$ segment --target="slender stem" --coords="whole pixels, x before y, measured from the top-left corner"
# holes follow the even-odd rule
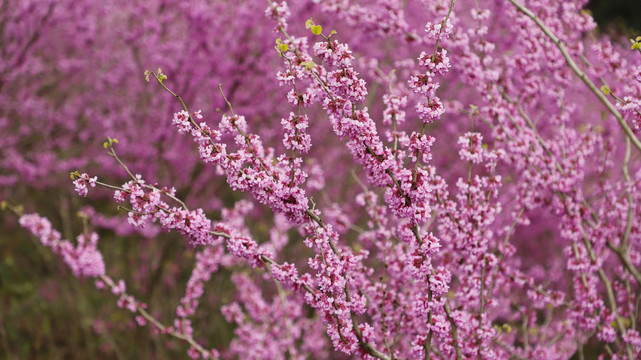
[[[446,301],[443,306],[448,319],[450,323],[453,341],[453,343],[456,353],[456,359],[458,360],[462,360],[462,353],[460,347],[458,343],[458,334],[457,327],[453,318],[451,314],[451,310],[448,303]]]
[[[441,22],[441,26],[435,45],[433,56],[434,57],[437,51],[442,33],[445,27],[445,25],[451,14],[453,10],[456,0],[451,0],[450,6],[447,14],[443,21]]]
[[[631,231],[634,212],[632,194],[628,191],[627,193],[628,209],[626,226],[624,234],[622,238],[621,246],[624,250],[628,248],[628,241]],[[629,165],[631,149],[630,139],[626,137],[626,150],[624,158],[622,172],[628,186],[632,186],[631,182],[632,183],[629,172]],[[637,278],[637,282],[641,285],[641,279]]]
[[[163,333],[171,336],[186,342],[193,348],[197,350],[204,358],[208,358],[211,356],[211,352],[206,349],[195,341],[192,337],[178,332],[174,330],[168,331],[169,327],[166,326],[150,314],[139,304],[135,300],[132,296],[125,293],[121,295],[128,298],[135,304],[136,311]],[[99,278],[110,287],[116,286],[112,279],[102,274]]]

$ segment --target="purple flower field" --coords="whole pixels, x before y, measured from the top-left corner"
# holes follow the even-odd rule
[[[601,32],[582,0],[306,0],[296,1],[158,0],[138,1],[0,0],[0,358],[13,359],[435,359],[640,359],[641,345],[641,36],[619,37]]]

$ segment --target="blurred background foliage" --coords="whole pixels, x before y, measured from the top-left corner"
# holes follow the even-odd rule
[[[0,227],[0,359],[173,359],[186,357],[185,345],[175,340],[153,333],[149,328],[136,326],[130,312],[116,307],[116,298],[94,287],[93,280],[77,280],[61,261],[18,226],[16,217],[3,213]],[[143,238],[123,237],[108,233],[102,235],[101,242],[109,273],[127,282],[129,291],[148,304],[154,315],[161,319],[173,319],[194,261],[194,250],[185,248],[183,239],[176,234],[163,233],[151,241]],[[217,296],[205,295],[195,319],[196,339],[205,338],[212,347],[224,347],[232,337],[233,327],[225,321],[216,309],[229,300],[226,296],[233,293],[228,269],[221,269],[222,276],[216,276],[206,284],[205,293]],[[29,199],[29,210],[38,209],[41,214],[48,217],[67,239],[74,239],[82,230],[81,222],[75,214],[85,203],[78,197],[66,199],[67,191],[54,192],[48,190],[38,193],[14,194],[16,199]],[[613,35],[631,37],[641,35],[641,0],[593,0],[587,5],[599,25],[599,31]],[[113,202],[105,202],[101,205],[93,203],[97,212],[114,213]]]
[[[186,357],[186,348],[182,342],[162,335],[153,334],[149,327],[138,327],[135,323],[132,313],[116,306],[117,297],[108,292],[96,289],[92,279],[76,279],[66,265],[37,239],[28,236],[17,222],[17,217],[3,211],[0,235],[0,359],[173,359]],[[127,291],[148,304],[151,313],[167,325],[173,319],[195,261],[195,253],[178,234],[164,233],[150,240],[139,236],[119,236],[108,230],[100,229],[100,248],[105,258],[108,273],[116,279],[124,279],[127,284]],[[229,280],[230,270],[221,267],[218,274],[205,284],[205,294],[202,299],[201,307],[194,318],[197,339],[207,338],[206,343],[218,347],[227,346],[233,334],[233,327],[225,321],[219,311],[211,311],[232,300],[228,297],[233,293],[232,284]],[[27,212],[37,209],[40,214],[47,216],[66,239],[73,239],[83,231],[82,220],[75,214],[86,204],[81,197],[61,201],[68,193],[53,194],[50,189],[46,192],[19,195],[14,198],[28,199]],[[114,212],[114,206],[108,201],[99,204],[94,203],[96,211],[107,213]],[[64,204],[54,208],[52,204]]]
[[[630,36],[636,36],[641,35],[641,1],[637,0],[591,0],[586,8],[591,10],[596,21],[599,25],[601,31],[607,32],[612,31]]]

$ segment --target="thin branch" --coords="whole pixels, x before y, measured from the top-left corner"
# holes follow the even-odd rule
[[[608,110],[617,120],[625,133],[639,151],[641,151],[641,142],[635,135],[632,130],[628,125],[622,115],[608,99],[604,93],[597,88],[597,87],[589,78],[578,66],[572,58],[561,41],[543,22],[539,17],[526,7],[520,3],[514,0],[509,0],[516,8],[528,17],[533,20],[536,24],[543,32],[556,46],[562,54],[567,64],[571,69],[587,86],[605,106]]]

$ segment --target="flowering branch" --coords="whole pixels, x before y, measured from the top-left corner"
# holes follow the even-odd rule
[[[537,25],[544,33],[557,47],[562,54],[567,64],[572,70],[586,85],[590,90],[617,120],[626,135],[632,142],[637,149],[641,152],[641,143],[632,130],[628,125],[622,115],[599,89],[579,67],[572,58],[559,38],[551,32],[547,26],[542,21],[539,17],[523,5],[515,0],[509,0],[517,9],[534,21]]]

